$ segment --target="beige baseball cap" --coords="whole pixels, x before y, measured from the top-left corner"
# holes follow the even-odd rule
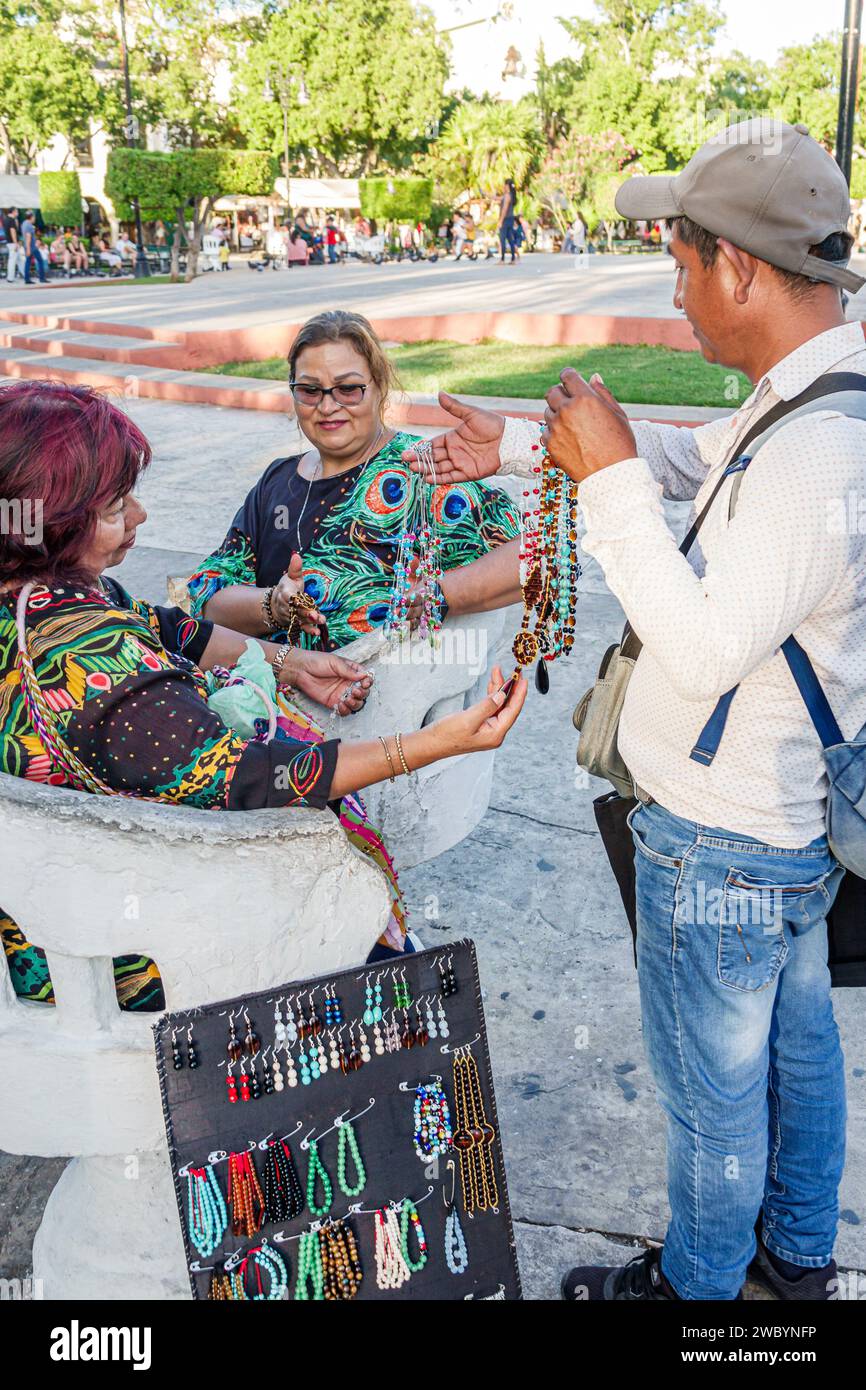
[[[703,144],[678,175],[634,176],[619,188],[615,201],[618,213],[627,219],[671,219],[683,215],[710,232],[778,268],[857,292],[866,280],[848,268],[847,262],[827,262],[811,255],[809,250],[832,233],[846,230],[850,214],[850,195],[844,176],[832,156],[810,136],[806,127],[768,118],[758,118],[731,125]]]

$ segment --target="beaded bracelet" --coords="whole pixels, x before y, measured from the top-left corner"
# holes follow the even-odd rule
[[[274,617],[271,605],[271,601],[275,586],[270,586],[265,592],[261,605],[262,616],[267,628],[272,631],[277,628],[278,624]]]
[[[405,759],[403,751],[400,733],[395,733],[395,741],[399,757],[404,774],[408,776],[410,775],[410,770]]]

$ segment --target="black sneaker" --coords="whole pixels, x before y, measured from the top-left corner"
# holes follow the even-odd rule
[[[838,1295],[838,1274],[836,1262],[832,1260],[828,1265],[817,1269],[804,1268],[801,1275],[793,1279],[786,1278],[775,1266],[762,1240],[759,1237],[756,1253],[748,1269],[748,1278],[765,1288],[781,1301],[834,1301]]]
[[[660,1266],[660,1249],[650,1249],[635,1258],[623,1267],[582,1266],[574,1268],[564,1276],[561,1285],[562,1298],[568,1301],[678,1301],[677,1295],[662,1273]]]

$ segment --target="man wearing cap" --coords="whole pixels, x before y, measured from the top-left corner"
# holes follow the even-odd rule
[[[631,821],[637,883],[637,953],[645,1046],[667,1120],[670,1222],[662,1252],[648,1250],[623,1268],[579,1267],[562,1281],[567,1300],[736,1300],[748,1272],[784,1300],[823,1300],[836,1293],[834,1251],[846,1124],[843,1060],[831,1003],[825,920],[843,872],[828,849],[824,823],[826,787],[821,744],[780,647],[792,633],[810,657],[837,720],[849,739],[866,720],[866,527],[843,520],[866,486],[866,355],[861,323],[846,323],[841,291],[866,283],[849,269],[848,188],[834,160],[800,127],[760,119],[733,126],[703,146],[678,176],[634,177],[617,193],[616,208],[625,219],[668,219],[677,274],[674,304],[687,315],[705,358],[745,372],[755,388],[733,416],[692,430],[629,420],[597,376],[587,382],[569,369],[548,393],[544,442],[557,465],[580,484],[584,550],[596,558],[642,645],[624,701],[617,742],[639,796]],[[433,443],[438,483],[529,469],[538,428],[439,397],[461,425]],[[664,518],[661,498],[692,499],[698,514],[719,486],[695,544],[683,555]],[[843,373],[850,394],[823,409],[814,398]],[[701,740],[728,693],[715,753],[705,755]],[[750,463],[727,472],[751,430]]]

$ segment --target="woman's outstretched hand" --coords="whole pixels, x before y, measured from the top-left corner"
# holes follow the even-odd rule
[[[313,700],[343,716],[354,713],[363,708],[373,683],[373,676],[361,666],[336,654],[294,649],[284,663],[287,681]]]
[[[517,719],[524,705],[528,688],[526,680],[522,677],[517,678],[509,691],[503,691],[504,678],[500,667],[494,667],[488,685],[487,696],[464,711],[440,719],[422,731],[435,740],[434,760],[468,752],[475,752],[498,748]]]
[[[499,446],[504,428],[504,418],[494,412],[468,405],[447,393],[439,392],[438,399],[441,407],[459,420],[458,427],[432,438],[433,466],[425,471],[425,481],[445,485],[468,481],[475,481],[494,475],[499,469]],[[419,473],[424,471],[414,449],[406,449],[401,458]]]
[[[488,696],[466,710],[443,718],[418,730],[402,734],[399,744],[394,734],[383,735],[375,740],[356,743],[345,740],[340,744],[331,795],[337,797],[387,779],[394,780],[403,760],[411,771],[460,754],[490,750],[499,747],[520,713],[527,695],[527,683],[522,677],[515,679],[508,691],[503,691],[503,672],[497,667],[493,670],[488,686]]]

